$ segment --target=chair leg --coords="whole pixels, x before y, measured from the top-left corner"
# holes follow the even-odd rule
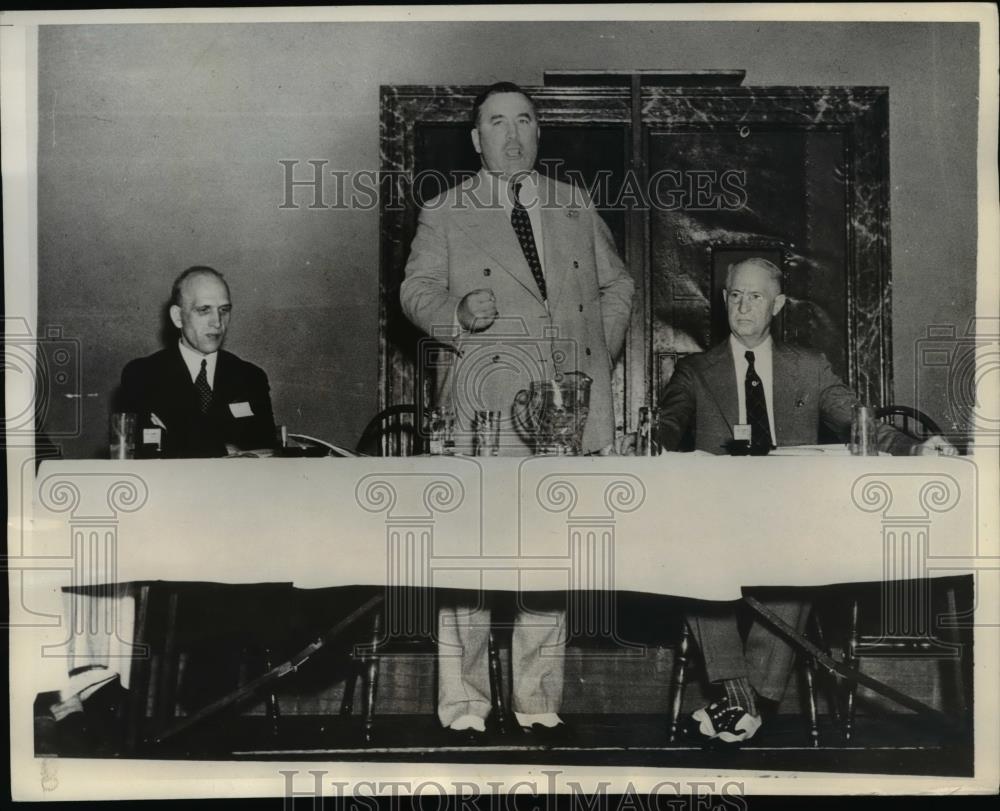
[[[276,693],[274,689],[274,682],[265,697],[265,704],[268,718],[270,722],[272,736],[278,736],[279,732],[280,709]],[[269,672],[273,666],[272,651],[268,648],[264,648],[264,671]]]
[[[676,740],[687,672],[688,656],[690,644],[690,632],[686,620],[682,619],[681,637],[677,648],[674,679],[673,694],[671,702],[670,717],[668,732],[668,741],[672,743]]]
[[[816,694],[814,681],[815,669],[815,663],[811,656],[803,659],[803,670],[806,687],[808,706],[809,728],[810,741],[813,748],[818,748],[820,745]]]
[[[179,608],[179,591],[175,588],[171,588],[168,595],[164,650],[160,662],[160,670],[157,680],[159,686],[154,697],[154,705],[158,728],[165,728],[175,718],[175,710],[177,687],[179,676],[179,657],[177,635],[177,628]]]
[[[371,648],[368,654],[365,670],[364,715],[364,740],[366,744],[371,743],[373,738],[374,712],[379,674],[379,664],[378,645],[381,636],[383,619],[382,611],[380,610],[374,613]]]
[[[829,673],[824,673],[818,668],[814,668],[814,675],[822,674],[825,682],[828,687],[827,698],[831,719],[835,730],[841,726],[840,705],[837,680]],[[827,643],[821,620],[818,611],[814,609],[811,616],[816,636],[817,643],[826,655],[831,655],[831,649]]]
[[[965,665],[965,656],[961,644],[959,633],[957,628],[949,626],[943,636],[947,642],[955,646],[956,656],[951,659],[954,694],[954,707],[957,715],[963,719],[968,718],[968,707],[967,694],[965,686],[966,681],[963,669]],[[957,618],[957,601],[954,587],[948,586],[945,591],[945,607],[948,617]]]
[[[859,613],[859,599],[855,596],[852,601],[847,646],[844,659],[845,663],[849,667],[857,667],[857,656]],[[851,742],[854,730],[855,697],[857,686],[855,682],[848,681],[846,688],[843,734],[845,742]]]
[[[494,717],[498,728],[501,734],[507,734],[507,716],[503,698],[502,671],[500,657],[493,632],[491,628],[488,639],[488,654],[490,686]]]
[[[354,697],[359,674],[358,672],[359,664],[352,658],[348,673],[345,679],[344,692],[341,704],[340,713],[341,716],[349,716],[353,714],[354,706]]]

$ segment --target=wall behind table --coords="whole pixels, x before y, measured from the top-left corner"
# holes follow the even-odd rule
[[[82,435],[63,446],[67,457],[88,457],[103,454],[110,397],[126,361],[160,348],[164,307],[173,276],[189,264],[211,264],[225,273],[233,289],[235,311],[227,347],[269,372],[277,421],[350,447],[377,406],[378,211],[308,210],[309,194],[299,190],[300,210],[283,210],[283,161],[327,160],[329,169],[377,169],[380,84],[483,84],[502,79],[540,85],[544,69],[746,68],[748,85],[884,85],[890,87],[894,360],[896,400],[915,403],[915,343],[931,324],[955,324],[961,332],[975,311],[977,32],[975,25],[754,23],[488,24],[318,24],[176,25],[41,27],[39,41],[39,329],[56,325],[81,344],[84,404]],[[922,385],[919,405],[942,420],[947,411],[944,384]]]

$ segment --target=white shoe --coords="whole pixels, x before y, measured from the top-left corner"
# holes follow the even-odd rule
[[[557,713],[550,713],[530,714],[515,712],[515,716],[518,723],[521,727],[527,729],[536,724],[551,729],[564,723]]]
[[[716,740],[726,744],[741,743],[751,739],[762,725],[761,717],[747,712],[742,706],[729,704],[728,698],[723,698],[693,712],[690,719],[697,724],[697,733],[705,740]]]
[[[485,719],[475,715],[469,714],[461,716],[449,725],[449,729],[456,731],[472,730],[478,732],[486,732]]]

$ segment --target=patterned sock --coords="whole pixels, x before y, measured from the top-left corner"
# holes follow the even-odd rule
[[[741,706],[751,715],[758,715],[755,692],[747,678],[722,680],[722,686],[725,692],[727,698],[731,704]]]

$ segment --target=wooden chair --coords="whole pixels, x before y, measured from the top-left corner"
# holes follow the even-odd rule
[[[845,652],[845,665],[860,668],[860,660],[868,658],[937,660],[951,665],[954,688],[953,706],[962,717],[968,712],[960,642],[956,627],[933,628],[932,609],[943,608],[944,616],[957,617],[957,602],[954,581],[947,581],[936,596],[927,585],[905,580],[879,584],[879,596],[869,595],[864,599],[856,592],[851,602],[848,635]],[[941,433],[940,427],[929,416],[914,408],[900,405],[891,405],[877,409],[876,416],[913,438],[923,440]],[[883,627],[870,632],[863,632],[863,609],[870,611],[880,599],[882,606],[914,606],[928,614],[921,618],[908,617],[901,620],[906,627],[898,628],[884,627],[887,611],[874,611],[882,619]],[[853,737],[857,685],[849,684],[846,693],[843,735],[848,742]],[[926,603],[933,596],[937,606]]]
[[[135,718],[129,719],[131,748],[141,742],[141,730],[147,726],[146,705],[152,703],[152,727],[160,732],[177,720],[176,707],[181,704],[189,715],[272,667],[275,657],[283,658],[295,625],[285,610],[292,598],[292,583],[226,584],[190,582],[174,583],[156,581],[137,585],[146,591],[137,609],[141,616],[135,638],[152,647],[152,658],[135,660],[144,666],[134,679]],[[278,735],[281,714],[277,695],[273,686],[261,694],[272,735]],[[228,673],[223,674],[221,661],[229,661],[230,653],[239,656]],[[187,665],[181,668],[182,657]]]
[[[891,425],[904,433],[915,438],[923,440],[935,435],[941,435],[941,431],[936,422],[924,413],[912,407],[899,405],[890,405],[876,409],[876,417]]]
[[[389,652],[389,643],[395,651],[406,647],[427,649],[428,638],[433,639],[434,629],[424,629],[424,633],[395,640],[384,639],[385,613],[381,610],[374,613],[370,643],[355,650],[355,662],[347,678],[341,706],[341,716],[353,715],[354,697],[359,676],[362,682],[363,694],[364,738],[366,743],[371,743],[374,736],[374,719],[380,670],[380,658]],[[384,409],[367,424],[357,445],[357,454],[379,456],[408,456],[419,455],[423,447],[420,426],[417,421],[418,409],[415,404],[398,404]],[[497,645],[491,630],[488,645],[488,659],[494,718],[502,731],[506,728],[506,712],[502,698],[501,667]]]
[[[424,451],[420,427],[417,421],[418,408],[412,404],[397,404],[382,410],[366,426],[356,447],[356,451],[359,455],[370,456],[408,456],[419,455]]]

